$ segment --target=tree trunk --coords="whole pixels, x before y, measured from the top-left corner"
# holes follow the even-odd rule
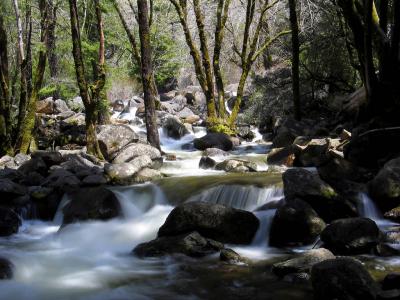
[[[60,96],[60,93],[58,81],[58,58],[56,54],[56,39],[55,28],[56,30],[58,3],[54,6],[53,0],[48,0],[49,12],[49,20],[48,37],[46,45],[47,49],[47,53],[49,66],[50,75],[52,83],[56,85],[56,89],[53,94],[53,98],[57,100]]]
[[[77,7],[76,0],[69,0],[71,31],[73,50],[73,55],[78,86],[82,100],[85,106],[86,120],[86,134],[87,152],[96,156],[101,159],[103,158],[98,142],[95,128],[97,119],[96,107],[91,98],[89,92],[88,84],[85,77],[85,70],[82,53],[81,41]]]
[[[10,93],[9,85],[10,83],[9,76],[8,55],[8,51],[7,49],[8,45],[7,34],[4,26],[3,17],[0,13],[0,156],[7,154],[12,154],[11,139],[11,127],[10,108],[11,110]]]
[[[150,40],[149,15],[147,0],[137,0],[140,38],[141,44],[141,61],[142,81],[144,94],[145,110],[146,121],[147,137],[148,142],[153,146],[160,149],[160,144],[157,126],[155,110],[155,102],[156,100],[154,88],[152,82],[154,78],[151,59],[152,55]]]
[[[300,93],[299,67],[299,56],[300,52],[299,39],[299,31],[297,18],[296,5],[296,0],[289,0],[290,20],[292,35],[292,87],[293,93],[294,115],[295,119],[299,121],[301,120]]]

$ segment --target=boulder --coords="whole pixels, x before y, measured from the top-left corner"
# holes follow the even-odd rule
[[[284,191],[286,201],[290,202],[293,199],[300,199],[308,203],[318,214],[326,222],[330,222],[335,219],[347,217],[353,217],[357,216],[357,207],[350,202],[337,194],[337,193],[330,185],[323,181],[321,179],[316,173],[300,168],[288,169],[283,175]]]
[[[280,148],[289,146],[293,143],[296,138],[296,137],[304,135],[305,131],[305,126],[303,122],[299,122],[293,119],[289,118],[281,124],[279,126],[276,130],[275,136],[273,140],[273,148]]]
[[[1,207],[0,205],[0,236],[9,236],[13,234],[18,232],[19,227],[21,223],[19,216],[11,209],[6,207]]]
[[[121,163],[128,162],[139,156],[147,155],[148,156],[153,160],[161,157],[161,152],[156,148],[150,145],[146,144],[138,143],[133,143],[135,144],[130,144],[128,145],[118,153],[118,155],[114,158],[113,163]]]
[[[20,153],[19,152],[16,156],[15,154],[14,161],[17,166],[20,166],[27,161],[28,161],[32,158],[30,157],[32,156],[24,154]]]
[[[110,178],[114,183],[128,184],[134,181],[134,175],[144,168],[151,166],[153,162],[150,157],[146,155],[142,155],[135,158],[129,162],[117,164],[106,164],[104,170],[105,172]]]
[[[13,275],[13,264],[7,259],[0,257],[0,280],[5,280],[12,279]]]
[[[204,156],[212,157],[219,156],[228,156],[229,154],[229,153],[223,150],[216,148],[208,148],[204,150],[203,155]]]
[[[335,220],[325,228],[320,237],[324,245],[324,247],[330,250],[337,255],[349,255],[370,253],[380,240],[380,230],[373,220],[366,218],[349,218],[343,219]]]
[[[158,179],[163,178],[163,177],[162,173],[158,170],[157,170],[150,168],[144,168],[141,170],[135,175],[134,180],[135,183],[143,183],[152,181]]]
[[[249,262],[247,259],[241,256],[233,250],[228,248],[223,248],[220,253],[220,257],[219,257],[221,261],[231,264],[248,264]]]
[[[63,209],[64,216],[63,225],[81,221],[94,220],[100,220],[104,221],[121,216],[122,212],[120,204],[113,192],[103,187],[95,187],[91,188],[82,188],[70,194],[71,200]]]
[[[295,157],[295,155],[291,146],[287,146],[289,147],[281,148],[275,148],[270,151],[267,156],[267,161],[268,165],[281,165],[289,167],[292,167]]]
[[[391,273],[387,275],[386,275],[382,283],[382,288],[383,290],[387,290],[400,289],[400,273]]]
[[[27,194],[27,188],[10,180],[11,179],[3,178],[5,179],[0,179],[0,205],[11,205],[16,198],[23,196]]]
[[[95,186],[107,184],[107,180],[104,175],[100,174],[92,174],[90,175],[89,175],[84,178],[83,177],[82,183],[87,186]]]
[[[233,149],[233,144],[230,138],[227,134],[221,133],[209,133],[204,136],[203,137],[194,139],[194,147],[199,150],[205,150],[208,148],[217,148],[225,151],[229,151]]]
[[[0,158],[0,169],[9,168],[16,168],[17,165],[16,164],[13,157],[9,156],[10,155],[6,155]]]
[[[252,131],[250,126],[239,126],[236,128],[237,136],[246,141],[252,141],[255,137],[255,135],[253,131]]]
[[[36,102],[36,113],[49,114],[53,114],[54,112],[54,102],[52,98],[53,97],[50,97],[43,100],[39,101]]]
[[[317,167],[325,163],[329,160],[328,150],[331,146],[330,139],[313,139],[305,146],[301,147],[297,147],[295,165],[301,167]]]
[[[216,170],[222,170],[226,172],[239,172],[237,173],[246,172],[256,172],[257,170],[257,165],[253,162],[243,160],[235,159],[229,159],[217,164],[215,167]]]
[[[76,112],[83,112],[85,109],[85,107],[81,97],[79,96],[72,99],[68,102],[68,105],[70,109]]]
[[[314,298],[317,300],[335,300],[339,299],[344,300],[372,300],[376,298],[378,289],[376,284],[369,273],[359,261],[351,258],[338,258],[328,260],[315,264],[312,268],[311,275],[311,279],[314,292]]]
[[[369,192],[372,197],[384,210],[388,210],[398,206],[400,206],[400,158],[396,158],[387,162],[384,166],[368,185]]]
[[[66,103],[66,102],[61,99],[58,99],[54,101],[54,112],[59,114],[61,113],[65,113],[71,111]]]
[[[213,159],[207,156],[202,156],[199,162],[199,168],[202,169],[214,169],[217,164],[217,162]]]
[[[126,146],[131,143],[136,143],[139,139],[138,135],[127,125],[103,125],[97,127],[97,136],[102,153],[106,159],[110,160],[114,159],[117,154]]]
[[[273,218],[269,235],[269,245],[277,247],[307,245],[313,243],[326,226],[325,223],[307,203],[301,200],[295,199],[278,208]]]
[[[185,123],[192,124],[192,125],[199,122],[201,120],[200,116],[196,115],[193,114],[193,115],[188,116],[184,118]]]
[[[70,192],[76,190],[81,185],[81,181],[78,179],[76,175],[68,171],[61,168],[54,170],[45,180],[42,185],[46,187],[48,187],[60,190],[64,192]]]
[[[165,121],[162,128],[163,128],[164,135],[165,134],[169,137],[170,137],[174,139],[179,139],[181,138],[185,135],[189,133],[189,132],[183,123],[180,122],[178,118],[172,117],[168,117]]]
[[[345,146],[344,150],[345,158],[356,165],[368,168],[377,169],[391,159],[397,157],[400,152],[400,144],[392,142],[400,139],[400,127],[396,127],[394,128],[388,128],[376,129],[365,132],[358,135],[354,135],[349,143]]]
[[[223,244],[203,237],[198,232],[192,232],[174,236],[169,236],[159,237],[149,242],[140,244],[134,248],[133,253],[140,257],[157,257],[174,254],[183,254],[192,257],[201,257],[215,253],[223,248]]]
[[[322,248],[318,249],[313,249],[300,254],[296,257],[283,262],[275,263],[272,268],[272,272],[278,276],[283,277],[288,274],[295,273],[310,273],[312,266],[322,261],[330,259],[334,259],[336,257],[329,250]]]
[[[63,120],[60,125],[61,125],[61,128],[65,129],[68,125],[73,127],[82,126],[82,127],[85,126],[85,114],[83,113],[76,113],[71,116],[64,119]]]
[[[33,158],[30,160],[23,163],[18,169],[18,171],[25,175],[30,173],[32,172],[36,172],[44,176],[47,176],[48,170],[48,168],[46,164],[42,158],[38,157],[39,158]]]
[[[220,205],[203,202],[190,202],[178,206],[172,210],[165,222],[160,228],[158,233],[158,237],[176,235],[195,231],[199,232],[202,236],[224,243],[243,244],[250,244],[259,226],[259,220],[253,213]]]
[[[187,107],[184,107],[183,109],[179,111],[176,115],[181,119],[185,119],[191,116],[195,115],[191,109]]]
[[[394,208],[384,214],[385,219],[386,218],[394,221],[400,223],[400,206],[395,208]]]
[[[48,168],[49,168],[54,165],[58,165],[62,163],[64,160],[60,152],[56,151],[47,151],[39,150],[32,153],[31,156],[32,159],[42,159],[45,163]]]

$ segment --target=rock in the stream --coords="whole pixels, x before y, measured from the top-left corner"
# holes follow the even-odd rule
[[[213,159],[207,156],[202,156],[199,162],[199,168],[204,169],[214,169],[217,164],[217,162]]]
[[[330,250],[337,255],[348,255],[370,253],[376,245],[378,245],[380,238],[380,231],[376,224],[373,220],[366,218],[348,218],[346,219],[342,219],[336,220],[327,226],[321,234],[320,238],[324,245],[324,247]]]
[[[289,202],[293,199],[300,199],[308,203],[326,223],[336,219],[348,217],[353,217],[357,216],[357,207],[344,198],[339,196],[335,190],[328,184],[320,179],[319,174],[300,168],[288,169],[283,175],[284,190],[286,202]]]
[[[216,148],[207,148],[203,153],[204,156],[212,157],[219,156],[228,156],[229,154],[229,153],[223,150]]]
[[[60,152],[56,151],[44,151],[38,150],[31,154],[31,158],[34,159],[42,159],[45,163],[48,168],[49,168],[54,165],[58,165],[62,163],[64,160]]]
[[[388,210],[400,205],[400,158],[396,158],[386,163],[376,176],[369,184],[369,191],[373,199],[382,207],[386,210]]]
[[[294,258],[288,260],[283,262],[275,263],[272,268],[272,272],[278,276],[282,277],[288,274],[295,273],[310,273],[312,266],[318,263],[328,259],[334,259],[335,257],[329,250],[322,248],[318,249],[313,249],[303,253]]]
[[[139,156],[146,155],[150,157],[153,160],[161,157],[161,154],[159,150],[151,145],[139,143],[132,143],[134,144],[130,144],[120,151],[116,157],[114,158],[113,163],[121,163],[128,162]]]
[[[243,257],[237,253],[233,250],[228,248],[223,248],[220,253],[220,257],[219,257],[221,261],[231,264],[248,264],[249,262],[249,260]]]
[[[179,139],[183,137],[185,135],[189,133],[189,132],[185,125],[179,121],[179,119],[174,117],[170,117],[165,120],[165,121],[163,125],[163,132],[169,137],[170,137],[174,139]]]
[[[372,300],[376,299],[378,289],[376,284],[369,273],[359,261],[351,258],[337,258],[324,261],[314,265],[311,272],[311,277],[315,300]]]
[[[298,147],[298,150],[296,154],[295,165],[301,167],[317,167],[326,163],[329,159],[328,150],[330,147],[330,139],[312,139],[306,146],[302,147]]]
[[[275,148],[270,151],[267,156],[267,161],[268,165],[283,165],[288,167],[292,167],[295,157],[295,155],[291,146],[287,146],[289,147],[279,148]]]
[[[11,209],[6,207],[1,207],[0,205],[0,236],[9,236],[13,234],[18,232],[19,227],[21,223],[19,216]]]
[[[100,148],[102,152],[106,159],[110,160],[114,159],[118,152],[126,146],[131,143],[136,143],[139,139],[138,135],[127,125],[103,125],[97,127],[97,136],[99,143]]]
[[[76,190],[80,186],[81,182],[76,175],[68,171],[61,168],[55,170],[47,177],[43,183],[43,186],[47,187],[54,188],[61,190],[65,192],[68,192]]]
[[[118,184],[128,184],[134,182],[134,175],[144,168],[151,166],[153,162],[150,157],[146,155],[142,155],[135,158],[129,162],[117,164],[106,164],[104,170],[106,174],[110,177],[111,181]]]
[[[0,179],[0,205],[11,205],[15,199],[25,195],[27,194],[27,188],[10,180],[11,179],[3,178],[5,179]]]
[[[325,227],[325,223],[307,203],[299,199],[295,199],[278,208],[272,221],[269,239],[270,246],[282,247],[287,246],[305,245],[313,243],[315,240]]]
[[[202,202],[189,202],[178,206],[172,210],[165,222],[160,228],[158,234],[159,237],[177,235],[194,231],[198,232],[203,236],[223,243],[244,244],[248,244],[252,241],[259,226],[259,220],[253,213],[246,211],[232,208],[221,205]]]
[[[12,279],[13,275],[13,264],[7,259],[0,257],[0,280],[5,280]]]
[[[226,172],[235,172],[239,173],[246,172],[256,172],[257,170],[257,166],[255,163],[248,161],[236,159],[229,159],[217,164],[215,167],[216,170],[222,170]]]
[[[386,275],[382,283],[382,289],[385,290],[400,289],[400,273],[391,273],[387,275]]]
[[[134,180],[135,183],[142,183],[149,182],[154,180],[159,179],[163,177],[162,173],[158,170],[156,170],[149,168],[144,168],[141,170],[135,175]]]
[[[94,187],[92,188],[81,188],[70,194],[71,200],[63,209],[64,216],[63,225],[81,221],[94,220],[107,220],[121,216],[122,212],[120,204],[113,192],[103,187]]]
[[[229,151],[233,149],[233,144],[231,139],[227,134],[221,133],[209,133],[204,136],[203,137],[194,139],[194,147],[199,150],[205,150],[208,148],[217,148],[225,151]]]
[[[192,232],[174,236],[166,236],[160,237],[148,242],[140,244],[134,248],[133,253],[140,257],[157,257],[174,254],[183,254],[192,257],[201,257],[215,253],[223,248],[223,244],[203,237],[197,232]]]
[[[388,219],[392,220],[399,223],[400,221],[400,206],[395,208],[394,208],[384,214],[384,217]]]

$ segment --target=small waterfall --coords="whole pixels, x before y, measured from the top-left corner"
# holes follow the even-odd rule
[[[64,207],[71,201],[70,197],[65,193],[62,198],[60,204],[59,204],[55,215],[53,221],[53,223],[57,225],[61,225],[63,222],[63,216],[64,218],[63,211]]]
[[[213,203],[250,211],[252,211],[261,206],[269,202],[276,201],[283,197],[283,189],[276,187],[258,187],[250,185],[220,185],[206,190],[189,198],[188,201],[201,201]]]
[[[270,209],[268,210],[259,211],[255,212],[255,214],[260,221],[260,226],[253,240],[252,245],[255,246],[268,247],[269,245],[269,235],[272,222],[272,220],[276,212],[276,209]]]
[[[381,220],[384,218],[374,202],[373,201],[366,193],[360,193],[359,196],[360,201],[358,206],[359,214],[363,217],[369,218],[375,221]]]
[[[156,185],[149,183],[144,184],[126,187],[113,187],[109,189],[115,194],[119,201],[125,218],[130,219],[135,218],[141,215],[157,205],[163,205],[167,203],[166,198],[164,194],[160,188]]]

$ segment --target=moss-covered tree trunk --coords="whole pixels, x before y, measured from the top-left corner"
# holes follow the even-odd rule
[[[69,0],[71,31],[73,50],[73,54],[77,81],[81,97],[85,107],[86,119],[86,132],[87,152],[96,156],[101,159],[103,158],[98,142],[96,133],[97,115],[97,107],[96,103],[91,96],[91,93],[100,91],[95,87],[91,92],[89,89],[85,74],[85,68],[83,60],[78,13],[76,0]],[[98,82],[96,86],[101,88],[102,82]]]
[[[57,21],[58,1],[54,6],[54,0],[47,0],[48,2],[49,19],[48,32],[48,37],[46,45],[47,49],[47,53],[49,66],[50,75],[52,83],[55,83],[55,90],[53,94],[53,99],[58,99],[60,96],[59,84],[57,83],[58,79],[59,69],[59,64],[58,57],[56,53],[56,25]]]
[[[9,86],[10,82],[9,77],[8,52],[8,45],[7,34],[4,26],[4,22],[2,12],[0,12],[0,156],[7,154],[12,154],[11,137],[11,132],[12,130],[11,125],[10,108],[11,110],[10,94],[10,90]]]
[[[150,40],[149,15],[147,0],[137,0],[139,30],[141,46],[141,67],[143,90],[144,94],[145,110],[146,121],[147,137],[148,142],[153,146],[160,149],[160,144],[156,118],[155,104],[156,98],[155,96],[157,92],[154,89],[154,76],[151,59],[152,55]]]

